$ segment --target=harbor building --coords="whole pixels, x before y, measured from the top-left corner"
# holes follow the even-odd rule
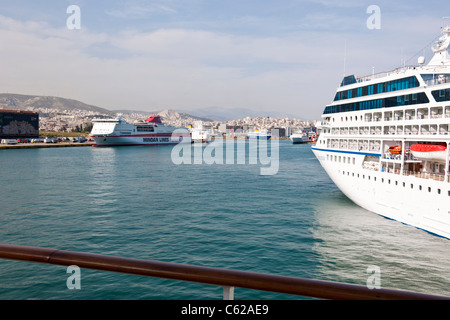
[[[0,139],[9,139],[32,138],[39,138],[39,114],[34,112],[29,111],[13,110],[6,110],[0,109]]]

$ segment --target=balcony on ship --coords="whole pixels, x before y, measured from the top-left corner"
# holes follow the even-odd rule
[[[449,181],[448,176],[446,180],[445,172],[439,171],[423,171],[421,163],[423,162],[416,160],[406,160],[405,163],[406,169],[401,169],[401,160],[386,161],[386,159],[382,159],[381,172],[392,174],[400,175],[401,174],[405,176],[413,176],[417,178],[424,179],[430,179],[443,182],[445,181]]]
[[[423,78],[426,85],[427,86],[434,86],[443,84],[450,83],[450,75],[448,74],[431,74],[427,75],[422,75]]]

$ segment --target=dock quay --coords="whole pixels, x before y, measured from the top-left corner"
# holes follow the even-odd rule
[[[88,141],[84,142],[69,142],[47,143],[29,143],[7,144],[0,144],[0,150],[5,149],[20,149],[41,148],[46,148],[67,147],[80,147],[93,146],[95,142],[91,141]]]

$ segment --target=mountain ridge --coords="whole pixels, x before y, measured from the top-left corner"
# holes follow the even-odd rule
[[[108,114],[112,113],[110,110],[103,108],[87,104],[78,100],[63,98],[61,97],[32,95],[18,94],[0,93],[0,108],[13,108],[17,110],[25,110],[30,107],[37,108],[48,108],[60,110],[62,111],[67,110],[74,110],[76,109],[90,111]]]
[[[157,111],[150,111],[128,110],[124,109],[112,110],[84,103],[78,100],[60,97],[9,93],[0,93],[0,109],[5,109],[26,110],[29,108],[44,108],[55,109],[60,111],[73,110],[80,110],[89,111],[112,116],[118,113],[131,114],[131,113],[146,114],[158,114],[163,117],[178,118],[190,118],[202,121],[228,121],[250,117],[255,118],[260,117],[299,118],[286,113],[276,112],[258,111],[242,108],[232,108],[208,107],[195,109],[187,112],[176,108]],[[174,114],[175,111],[178,115]]]

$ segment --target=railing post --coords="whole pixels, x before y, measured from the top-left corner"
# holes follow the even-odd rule
[[[223,289],[223,300],[234,300],[234,287],[230,286],[224,286]]]

